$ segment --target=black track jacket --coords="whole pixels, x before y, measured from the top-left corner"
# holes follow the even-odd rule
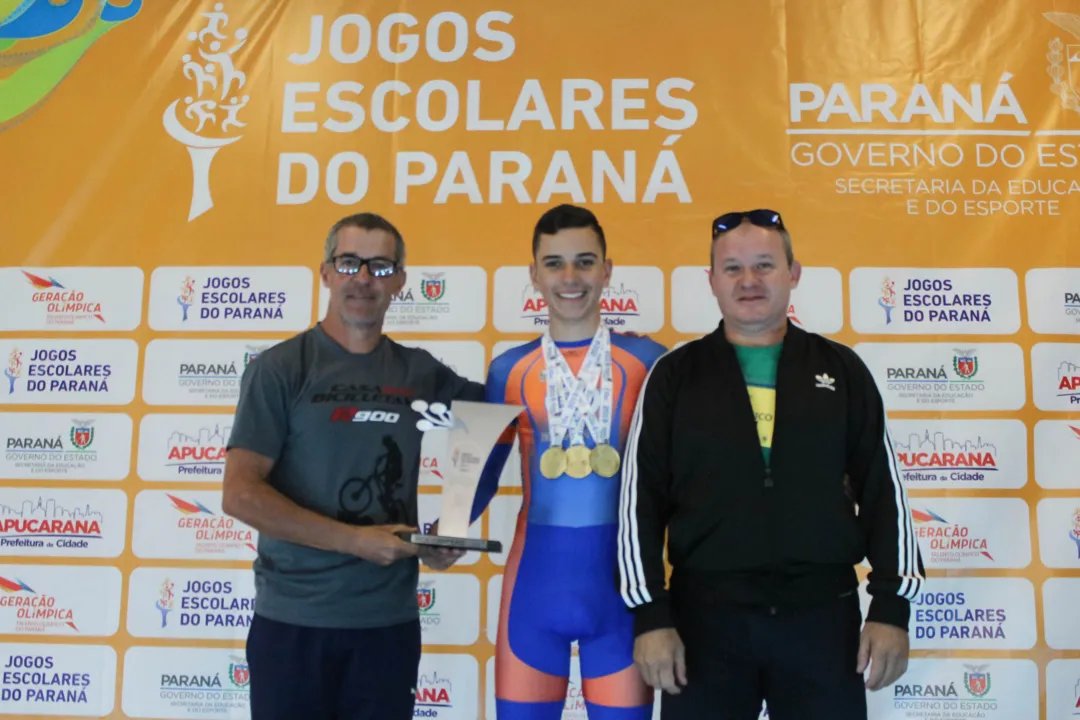
[[[672,608],[721,602],[774,608],[837,597],[858,587],[855,565],[866,559],[872,568],[867,582],[872,601],[866,619],[908,628],[911,603],[924,582],[924,569],[886,423],[883,401],[870,371],[852,349],[788,323],[777,370],[775,419],[770,468],[765,465],[748,392],[733,347],[725,338],[723,321],[713,333],[666,353],[652,367],[639,394],[625,449],[619,517],[618,565],[621,596],[635,615],[635,634],[675,625]],[[664,543],[668,531],[668,560],[673,568],[670,590],[665,585]]]

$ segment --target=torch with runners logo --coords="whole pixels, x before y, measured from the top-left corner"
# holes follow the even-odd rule
[[[194,91],[173,101],[164,111],[163,124],[167,133],[186,147],[191,158],[193,175],[192,194],[188,218],[189,222],[213,208],[209,177],[212,160],[219,149],[240,139],[243,135],[229,135],[229,128],[241,128],[247,125],[238,119],[239,112],[249,101],[249,95],[238,95],[246,82],[246,75],[234,65],[234,54],[246,44],[248,33],[247,28],[238,28],[230,39],[223,31],[230,21],[221,2],[215,4],[212,12],[201,13],[206,22],[200,30],[190,32],[186,37],[196,45],[180,59],[183,76],[194,83]],[[184,122],[176,114],[182,101]]]
[[[22,360],[21,362],[22,352],[17,348],[13,348],[9,356],[8,368],[4,372],[9,381],[9,394],[13,394],[15,382],[21,375]]]
[[[878,303],[885,311],[886,319],[886,324],[891,324],[891,313],[896,307],[896,301],[895,282],[886,276],[881,283],[881,294]]]
[[[173,588],[174,584],[167,576],[162,582],[160,589],[160,596],[158,602],[155,604],[157,609],[161,612],[162,620],[161,628],[166,627],[167,621],[167,614],[174,609],[175,596]]]
[[[192,277],[186,276],[182,284],[180,295],[177,298],[177,302],[181,307],[183,312],[182,321],[186,322],[188,318],[188,310],[194,302],[195,292],[194,286],[195,282]]]
[[[1071,517],[1072,525],[1070,533],[1070,538],[1077,546],[1078,554],[1078,558],[1080,558],[1080,506],[1073,511],[1072,518]]]

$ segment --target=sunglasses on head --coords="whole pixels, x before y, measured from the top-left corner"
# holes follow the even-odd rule
[[[755,209],[755,210],[726,213],[716,218],[712,224],[712,239],[739,226],[744,220],[748,220],[753,224],[759,227],[785,229],[780,213],[767,209]]]

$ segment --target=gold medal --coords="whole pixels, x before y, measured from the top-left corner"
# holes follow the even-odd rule
[[[590,451],[585,445],[576,445],[569,448],[566,452],[566,474],[576,479],[586,478],[591,473],[590,455]]]
[[[610,444],[601,444],[594,447],[590,454],[590,462],[592,470],[598,475],[602,477],[609,478],[614,476],[622,463],[618,452]]]
[[[567,464],[567,455],[561,447],[555,446],[548,448],[542,455],[540,459],[540,469],[543,476],[549,479],[554,479],[559,477],[566,472]]]

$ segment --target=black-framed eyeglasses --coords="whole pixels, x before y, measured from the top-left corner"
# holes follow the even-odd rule
[[[717,217],[712,224],[712,239],[737,227],[746,219],[758,227],[785,229],[781,216],[778,212],[768,209],[757,209],[748,211],[730,212]]]
[[[354,254],[347,253],[332,257],[332,261],[337,273],[351,275],[358,274],[363,267],[367,266],[369,272],[373,277],[382,278],[392,276],[396,272],[398,267],[396,261],[382,257],[362,258]]]

